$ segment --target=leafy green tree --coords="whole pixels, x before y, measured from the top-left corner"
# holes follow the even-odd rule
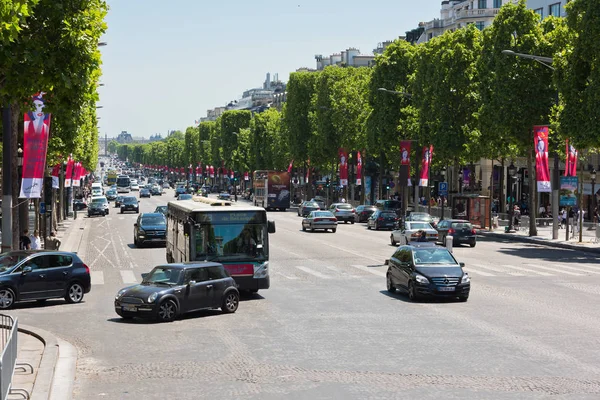
[[[108,152],[115,154],[118,146],[118,142],[115,140],[111,140],[108,144]]]
[[[195,166],[198,161],[199,151],[198,143],[199,141],[199,127],[188,127],[186,130],[184,140],[184,156],[186,164]]]
[[[23,24],[39,0],[3,0],[0,4],[0,43],[7,43],[15,40],[18,36],[22,29]]]
[[[245,110],[231,110],[223,113],[220,117],[220,132],[221,146],[223,150],[223,159],[225,160],[233,160],[233,156],[238,147],[239,134],[241,129],[248,128],[252,117],[252,112]],[[238,170],[239,166],[234,163],[228,166]],[[225,163],[227,166],[227,161]]]
[[[210,165],[212,161],[211,142],[212,132],[215,128],[215,121],[207,121],[201,123],[199,127],[199,135],[198,140],[199,156],[204,165]]]
[[[291,159],[288,152],[287,136],[283,134],[282,125],[283,125],[282,114],[275,109],[270,109],[261,113],[255,114],[251,122],[249,132],[248,150],[249,168],[253,170],[264,169],[269,169],[280,170],[288,165]]]

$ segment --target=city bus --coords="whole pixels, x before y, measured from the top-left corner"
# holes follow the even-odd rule
[[[267,220],[267,215],[264,208],[234,205],[230,202],[201,197],[192,200],[172,201],[167,204],[167,233],[166,258],[168,263],[179,263],[197,261],[212,261],[221,263],[234,279],[240,290],[255,292],[261,289],[268,289],[270,285],[269,266],[269,234],[275,232],[275,223]]]
[[[265,208],[266,210],[277,209],[284,211],[290,207],[291,196],[290,185],[290,175],[286,170],[285,172],[261,170],[262,171],[254,171],[253,176],[253,197],[254,205]]]
[[[107,182],[106,182],[109,187],[116,184],[117,182],[117,175],[116,171],[112,170],[109,170],[107,176]]]
[[[121,175],[117,177],[117,183],[116,181],[117,188],[117,192],[120,193],[130,193],[130,186],[131,182],[129,176],[125,175]]]

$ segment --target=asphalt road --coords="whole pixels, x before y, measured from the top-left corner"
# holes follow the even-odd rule
[[[367,231],[364,224],[341,224],[336,233],[302,232],[295,211],[269,213],[269,218],[276,221],[277,232],[271,236],[271,288],[242,301],[237,314],[223,315],[218,311],[195,313],[168,324],[121,321],[113,310],[113,297],[120,288],[141,279],[140,274],[165,261],[165,248],[137,248],[132,244],[135,214],[119,215],[114,208],[109,216],[85,220],[83,258],[92,270],[93,288],[81,304],[69,305],[57,299],[42,306],[35,304],[18,305],[13,312],[22,323],[46,329],[77,346],[79,354],[75,392],[75,399],[371,399],[410,398],[433,399],[600,399],[600,313],[597,306],[600,293],[600,263],[594,255],[515,243],[481,240],[475,248],[463,247],[454,249],[458,259],[465,262],[473,280],[469,302],[434,302],[412,303],[403,295],[389,295],[385,290],[385,260],[392,254],[388,231]],[[142,200],[141,207],[146,213],[174,198],[171,190],[165,196]]]

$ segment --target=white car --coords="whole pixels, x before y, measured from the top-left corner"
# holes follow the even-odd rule
[[[130,190],[133,191],[139,191],[140,189],[139,184],[137,183],[132,183],[130,186]]]
[[[412,241],[418,241],[423,230],[426,235],[425,237],[426,241],[435,243],[438,239],[438,232],[428,222],[420,221],[406,221],[404,229],[399,229],[393,230],[390,236],[390,241],[392,246],[403,245],[408,245]]]

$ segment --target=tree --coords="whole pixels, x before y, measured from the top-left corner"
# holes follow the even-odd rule
[[[199,128],[198,143],[200,160],[206,165],[210,165],[212,162],[211,141],[212,133],[215,128],[215,121],[207,121],[200,123]]]
[[[189,165],[194,165],[198,162],[199,150],[198,142],[199,142],[199,127],[188,127],[186,130],[184,140],[184,153],[185,163]]]
[[[0,6],[0,44],[14,41],[18,36],[22,29],[22,25],[30,14],[32,10],[39,0],[3,0]]]
[[[115,140],[110,140],[112,141],[108,143],[108,152],[113,154],[116,153],[118,145],[119,145],[117,141]]]
[[[220,132],[221,146],[223,150],[223,160],[234,160],[235,153],[238,149],[238,143],[240,130],[249,127],[252,116],[252,112],[245,110],[233,110],[229,111],[225,111],[220,117]],[[240,166],[234,162],[228,166],[235,169]]]
[[[249,131],[248,152],[248,163],[249,169],[256,170],[260,169],[275,170],[280,170],[287,166],[291,159],[288,152],[287,136],[283,135],[282,124],[282,114],[275,109],[270,109],[264,112],[255,114],[251,122]]]
[[[535,214],[535,196],[536,190],[532,160],[533,143],[532,126],[542,124],[548,124],[551,107],[555,100],[555,91],[552,86],[551,73],[550,69],[536,62],[502,54],[502,50],[510,49],[518,53],[541,55],[548,55],[550,48],[539,23],[539,15],[526,8],[525,0],[521,0],[517,5],[507,4],[503,6],[495,19],[494,24],[484,32],[483,50],[478,66],[481,83],[481,106],[479,112],[479,126],[482,133],[481,144],[489,147],[492,155],[498,154],[502,156],[526,156],[528,160],[529,180],[529,210]],[[530,235],[537,235],[535,218],[530,218]]]

